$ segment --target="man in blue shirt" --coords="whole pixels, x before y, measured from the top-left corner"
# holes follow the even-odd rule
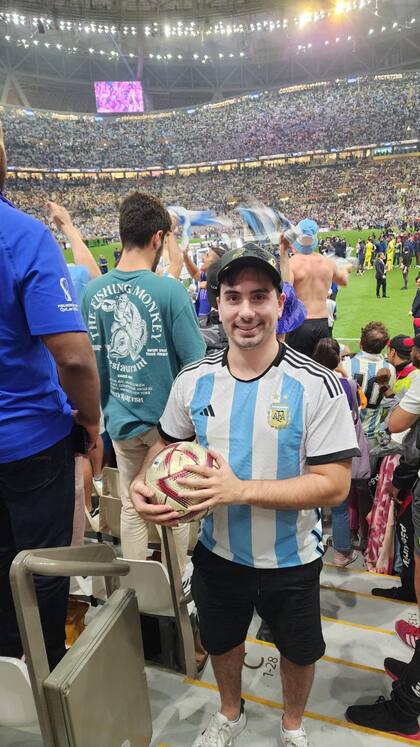
[[[74,451],[72,433],[75,421],[86,429],[88,442],[92,447],[98,436],[99,406],[99,383],[95,361],[62,253],[47,228],[38,221],[14,208],[1,194],[6,176],[6,157],[0,128],[0,275],[2,282],[0,303],[0,656],[22,657],[22,649],[9,582],[10,566],[17,552],[30,548],[65,546],[71,543],[74,507]],[[65,624],[68,596],[68,579],[44,577],[34,578],[50,667],[54,667],[65,653]]]

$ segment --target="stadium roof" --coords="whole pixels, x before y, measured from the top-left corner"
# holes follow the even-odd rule
[[[103,80],[142,80],[147,110],[190,106],[283,85],[354,75],[420,69],[420,18],[418,0],[317,0],[293,2],[284,0],[104,0],[0,0],[0,104],[22,104],[29,107],[81,112],[95,112],[93,82]]]
[[[94,19],[117,23],[122,22],[134,23],[145,20],[154,20],[167,16],[175,16],[190,19],[194,19],[235,16],[265,11],[289,12],[294,16],[302,7],[304,11],[308,4],[303,0],[296,2],[289,0],[140,0],[89,0],[19,0],[15,1],[6,0],[1,6],[6,9],[30,13],[52,13],[65,18],[78,19]],[[316,6],[328,8],[334,4],[328,0],[321,0]]]

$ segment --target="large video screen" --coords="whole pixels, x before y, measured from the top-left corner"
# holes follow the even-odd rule
[[[142,85],[140,81],[96,81],[94,84],[95,89],[96,107],[98,113],[114,113],[135,112],[139,113],[144,112],[144,106]]]

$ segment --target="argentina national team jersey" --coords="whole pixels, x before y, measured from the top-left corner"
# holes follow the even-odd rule
[[[185,368],[174,382],[170,397],[158,427],[161,436],[167,441],[197,440],[204,447],[210,447],[221,453],[241,480],[282,480],[306,474],[309,465],[324,464],[360,455],[347,399],[335,374],[285,345],[281,345],[277,356],[267,371],[258,378],[250,381],[241,381],[231,375],[227,361],[227,351],[221,351]],[[252,506],[230,505],[219,506],[204,520],[200,540],[207,549],[228,560],[258,568],[277,568],[295,566],[314,561],[323,554],[321,516],[321,509],[295,510],[274,510]]]
[[[378,385],[375,381],[375,377],[381,368],[386,368],[390,371],[391,375],[389,383],[389,388],[393,389],[396,379],[395,368],[380,354],[373,354],[367,353],[361,350],[350,359],[344,362],[344,366],[347,374],[356,380],[357,384],[361,387],[365,394],[367,399],[367,407],[361,411],[361,420],[364,431],[369,439],[373,439],[379,435],[383,412],[381,404],[383,397]]]

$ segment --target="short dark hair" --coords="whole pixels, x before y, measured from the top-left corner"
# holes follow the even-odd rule
[[[171,221],[169,213],[159,199],[148,194],[137,191],[129,194],[122,202],[120,206],[119,223],[119,227],[122,244],[126,251],[134,247],[138,247],[142,248],[148,244],[155,233],[161,230],[165,234],[169,232],[171,228]]]
[[[382,322],[376,321],[371,321],[361,331],[361,347],[365,352],[373,354],[380,354],[389,339],[389,331]]]
[[[312,359],[329,369],[334,370],[339,365],[340,359],[340,347],[338,342],[333,338],[321,338],[318,342],[313,353]]]

